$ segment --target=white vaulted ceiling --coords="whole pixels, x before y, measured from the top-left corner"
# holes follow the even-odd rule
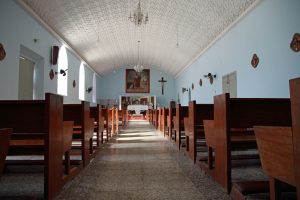
[[[134,11],[137,6],[138,0],[21,0],[49,26],[78,52],[88,63],[95,71],[102,75],[120,67],[131,67],[137,63],[137,41],[141,39],[140,50],[140,59],[145,68],[155,68],[175,76],[181,71],[194,59],[202,52],[227,29],[242,16],[257,4],[258,0],[141,0],[141,6],[144,13],[148,12],[149,18],[148,24],[137,27],[128,20],[129,13]],[[177,47],[177,39],[180,46]]]

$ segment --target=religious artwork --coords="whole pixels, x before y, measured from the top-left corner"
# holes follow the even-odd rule
[[[5,56],[6,58],[6,53],[4,48],[1,42],[0,45],[0,61],[4,60]]]
[[[164,84],[168,81],[163,79],[165,78],[162,77],[161,78],[158,82],[160,82],[161,83],[162,95],[164,95]]]
[[[251,59],[251,64],[253,68],[256,68],[259,63],[259,59],[257,55],[258,54],[253,54],[252,61]]]
[[[53,69],[51,69],[49,73],[49,76],[50,80],[54,80],[53,79],[55,75]]]
[[[290,47],[293,51],[298,52],[300,51],[300,35],[299,33],[295,33],[292,40],[290,44]]]
[[[149,69],[145,69],[141,72],[139,73],[137,72],[133,69],[126,69],[126,81],[125,85],[126,89],[126,93],[149,93],[150,91],[150,71]]]

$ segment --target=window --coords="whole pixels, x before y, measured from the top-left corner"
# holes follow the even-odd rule
[[[85,100],[85,70],[84,65],[85,64],[81,63],[79,71],[79,99],[81,100]]]
[[[66,72],[68,69],[68,60],[67,55],[66,48],[64,45],[60,47],[58,58],[58,69],[57,86],[57,93],[62,95],[67,96],[68,80],[68,73],[62,74],[61,71],[62,70]]]

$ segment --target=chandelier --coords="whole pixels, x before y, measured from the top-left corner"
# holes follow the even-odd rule
[[[142,13],[140,1],[139,2],[136,9],[133,13],[133,16],[131,12],[130,13],[129,17],[128,17],[130,21],[134,23],[137,26],[139,26],[143,24],[147,24],[148,20],[149,20],[148,16],[148,12],[145,17],[143,13]]]
[[[137,73],[141,73],[142,72],[144,68],[142,64],[140,64],[139,53],[139,47],[140,41],[138,41],[138,63],[133,67],[134,69]]]

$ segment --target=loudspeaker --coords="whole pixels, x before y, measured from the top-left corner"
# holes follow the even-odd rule
[[[51,57],[50,64],[55,65],[57,64],[59,49],[59,47],[57,46],[52,46],[51,49]]]

